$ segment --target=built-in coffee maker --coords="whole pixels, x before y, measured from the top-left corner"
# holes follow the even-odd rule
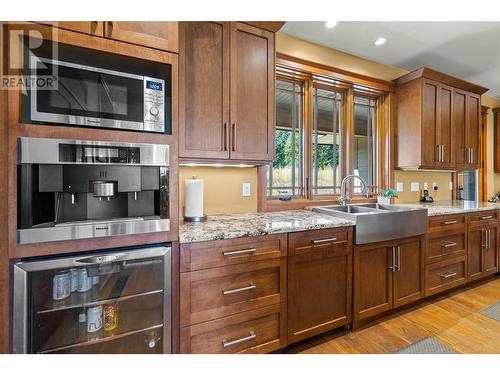
[[[22,244],[165,231],[169,230],[169,145],[104,142],[23,137],[18,139],[18,242]]]

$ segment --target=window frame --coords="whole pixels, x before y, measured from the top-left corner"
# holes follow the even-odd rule
[[[295,196],[289,201],[281,201],[278,196],[268,196],[268,177],[271,165],[258,166],[259,187],[258,192],[258,211],[273,211],[291,209],[300,209],[308,206],[322,204],[337,204],[338,194],[328,194],[316,195],[312,194],[312,182],[313,174],[312,163],[313,91],[314,85],[326,85],[343,93],[343,99],[341,107],[341,119],[339,129],[342,139],[340,160],[341,176],[346,176],[348,171],[353,171],[354,163],[354,154],[351,150],[354,146],[354,96],[368,97],[375,100],[377,128],[376,140],[377,144],[377,160],[373,162],[377,167],[376,186],[387,190],[394,182],[394,135],[395,113],[395,94],[396,88],[394,83],[350,72],[278,53],[276,57],[276,77],[285,78],[302,81],[304,85],[304,107],[303,142],[304,156],[303,160],[304,196]],[[367,198],[363,195],[352,194],[353,202],[371,202],[376,201],[376,197]],[[376,190],[371,193],[376,195]]]

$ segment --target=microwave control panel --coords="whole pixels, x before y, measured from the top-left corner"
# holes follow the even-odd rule
[[[154,78],[144,77],[144,131],[164,132],[164,107],[165,87],[164,80]]]

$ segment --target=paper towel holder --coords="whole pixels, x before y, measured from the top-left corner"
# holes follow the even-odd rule
[[[185,222],[203,222],[207,220],[207,215],[197,216],[186,216],[184,211],[184,213],[183,218]],[[197,177],[198,176],[194,175],[193,174],[192,179],[196,179]],[[184,206],[184,210],[185,212],[185,208]]]

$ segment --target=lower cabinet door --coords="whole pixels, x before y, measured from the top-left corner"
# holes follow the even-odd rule
[[[269,306],[211,321],[182,328],[180,332],[180,350],[182,354],[205,354],[266,353],[282,348],[286,345],[285,327],[286,323],[286,304],[282,303]]]
[[[393,241],[379,243],[355,246],[354,251],[354,286],[353,290],[354,300],[354,321],[361,320],[392,309],[393,305],[393,273],[391,269],[395,260],[393,257]]]
[[[289,344],[333,329],[351,323],[352,248],[346,240],[342,244],[326,243],[312,246],[307,249],[303,246],[300,252],[288,258],[288,299],[287,340]]]
[[[468,236],[467,259],[467,279],[470,281],[480,278],[482,275],[482,256],[483,248],[485,241],[485,233],[484,228],[480,227],[476,227],[468,230]]]
[[[485,276],[489,275],[498,271],[498,260],[497,237],[498,229],[497,224],[484,229],[489,230],[487,245],[483,250],[483,272]]]
[[[424,292],[425,288],[424,281],[424,236],[419,236],[397,241],[395,242],[396,250],[396,267],[394,271],[393,294],[394,299],[393,304],[395,308],[418,300],[424,297]]]

